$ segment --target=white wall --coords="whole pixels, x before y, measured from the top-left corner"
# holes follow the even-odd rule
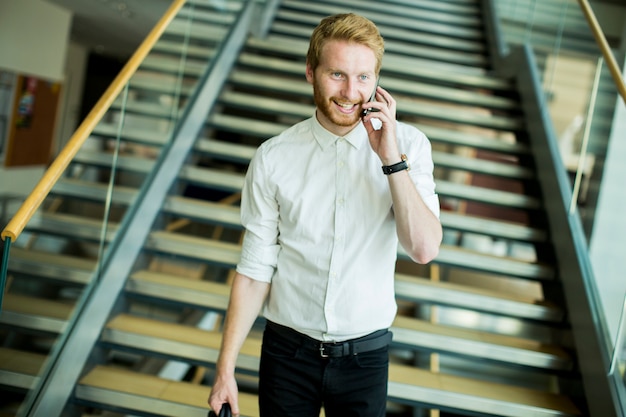
[[[2,185],[1,190],[3,194],[20,195],[28,195],[44,172],[44,167],[38,167],[28,166],[26,167],[19,167],[8,169],[0,167],[0,176]]]
[[[59,111],[59,117],[56,124],[55,154],[64,145],[74,132],[79,122],[80,109],[88,52],[84,47],[74,43],[70,43],[63,35],[63,45],[48,46],[57,49],[54,53],[54,58],[39,58],[41,65],[45,71],[29,68],[29,62],[18,59],[10,70],[19,73],[26,73],[49,79],[53,78],[62,83],[62,94]],[[0,0],[0,67],[5,67],[2,54],[7,36],[13,39],[15,50],[23,48],[27,51],[34,37],[22,37],[18,34],[7,35],[8,30],[4,23],[7,18],[7,11],[16,16],[25,13],[35,14],[34,21],[43,20],[42,12],[54,14],[51,10],[45,7],[50,4],[39,0]],[[40,166],[3,168],[0,162],[0,194],[21,196],[25,198],[33,189],[42,176],[46,167]],[[15,213],[22,201],[16,200],[7,206],[7,213]],[[62,12],[60,21],[69,29],[65,17],[72,16]],[[29,7],[41,5],[42,9],[25,10]],[[61,66],[60,70],[46,71],[57,66],[60,62]],[[35,50],[35,55],[41,52]],[[46,63],[45,59],[52,59]],[[1,230],[5,225],[0,225]],[[51,63],[49,67],[45,64]]]
[[[0,68],[45,79],[51,81],[62,81],[64,77],[64,69],[72,16],[70,12],[51,3],[41,0],[0,0]]]
[[[65,68],[65,74],[63,84],[63,95],[60,110],[60,117],[57,124],[57,129],[54,153],[56,154],[69,139],[73,134],[81,121],[79,120],[81,108],[83,91],[87,65],[88,51],[84,46],[71,42],[68,47]]]

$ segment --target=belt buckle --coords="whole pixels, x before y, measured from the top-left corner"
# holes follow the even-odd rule
[[[320,357],[323,358],[328,358],[329,356],[329,355],[325,353],[325,348],[324,343],[320,343],[319,347]]]

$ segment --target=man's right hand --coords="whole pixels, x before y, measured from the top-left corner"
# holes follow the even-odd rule
[[[230,403],[232,416],[239,416],[238,395],[238,389],[235,377],[236,360],[239,352],[259,313],[269,291],[270,283],[258,281],[241,274],[237,273],[233,281],[229,303],[226,313],[220,352],[216,365],[216,376],[208,402],[212,409],[218,413],[223,403]]]
[[[236,417],[240,415],[238,404],[238,387],[234,375],[229,377],[217,377],[214,384],[208,399],[208,402],[211,408],[218,416],[223,404],[228,403],[231,408],[232,415]]]

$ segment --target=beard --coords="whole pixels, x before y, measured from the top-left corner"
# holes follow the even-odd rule
[[[323,96],[316,82],[313,85],[314,101],[317,108],[327,120],[338,126],[345,127],[355,126],[360,120],[360,111],[349,114],[344,114],[337,111],[334,107],[336,102],[342,102],[347,101],[334,97],[327,98]]]

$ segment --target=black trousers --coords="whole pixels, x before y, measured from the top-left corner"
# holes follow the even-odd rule
[[[292,330],[269,322],[264,332],[259,375],[259,404],[261,417],[318,417],[323,405],[326,417],[385,417],[389,361],[388,344],[370,351],[324,357],[319,348],[319,342]],[[383,330],[355,340],[359,341],[390,336],[389,331]]]

